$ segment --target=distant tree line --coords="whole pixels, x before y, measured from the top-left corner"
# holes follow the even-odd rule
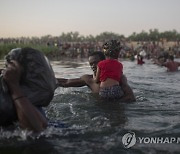
[[[135,33],[135,32],[128,37],[127,39],[133,41],[164,41],[162,40],[171,41],[180,41],[180,33],[179,33],[175,30],[169,31],[159,32],[158,29],[150,29],[149,32],[142,31],[141,33]]]
[[[159,31],[158,29],[150,29],[149,32],[143,31],[139,33],[133,32],[130,36],[126,37],[123,35],[111,32],[104,32],[96,36],[91,35],[85,36],[79,34],[79,32],[72,32],[64,33],[64,32],[59,36],[55,36],[47,35],[40,37],[29,37],[9,38],[0,38],[0,43],[11,43],[28,44],[26,43],[37,44],[35,43],[41,44],[55,42],[59,43],[60,42],[103,42],[107,40],[113,39],[131,41],[159,41],[163,40],[170,41],[180,41],[180,32],[179,34],[176,30],[160,32]]]
[[[159,41],[164,42],[172,41],[180,43],[180,34],[176,30],[160,32],[159,31],[158,29],[151,29],[147,32],[143,31],[139,33],[133,32],[130,36],[126,37],[123,35],[111,32],[107,32],[99,33],[101,34],[95,36],[91,35],[85,36],[79,34],[79,32],[74,32],[62,33],[61,35],[57,36],[46,35],[41,37],[29,37],[7,38],[0,38],[0,58],[4,58],[2,57],[7,54],[11,49],[19,47],[32,47],[42,51],[47,55],[52,53],[53,52],[58,52],[61,47],[62,51],[65,48],[69,49],[68,45],[69,46],[77,48],[87,48],[90,50],[96,49],[108,40],[113,39],[121,40],[124,42],[132,42],[130,41],[139,42],[161,42]],[[91,47],[94,46],[93,48]]]

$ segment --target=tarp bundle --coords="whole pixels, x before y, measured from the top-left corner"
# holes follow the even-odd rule
[[[23,73],[20,81],[20,85],[24,94],[30,101],[30,102],[36,106],[46,106],[49,104],[53,97],[56,86],[56,81],[54,73],[50,64],[48,60],[44,55],[43,53],[37,50],[30,48],[18,48],[10,51],[6,57],[6,62],[8,62],[11,60],[15,60],[19,62],[23,67]],[[0,98],[0,103],[3,103],[2,99],[3,97]],[[10,112],[7,109],[7,113]],[[0,111],[1,113],[1,108]]]

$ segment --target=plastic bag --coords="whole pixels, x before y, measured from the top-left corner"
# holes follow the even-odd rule
[[[50,64],[48,60],[44,55],[43,53],[37,50],[30,48],[18,48],[10,51],[6,57],[6,62],[10,61],[11,60],[16,60],[22,65],[24,69],[21,80],[20,81],[20,85],[23,91],[25,96],[36,106],[40,106],[40,107],[48,105],[52,99],[54,95],[54,92],[56,88],[56,79],[54,73]]]

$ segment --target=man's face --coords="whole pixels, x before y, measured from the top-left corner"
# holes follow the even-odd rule
[[[95,56],[90,56],[89,58],[89,62],[90,66],[94,73],[96,73],[97,67],[97,65],[100,60],[99,56],[97,55],[93,55]]]

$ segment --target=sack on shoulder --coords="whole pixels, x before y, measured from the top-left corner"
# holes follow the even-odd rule
[[[21,80],[20,81],[20,85],[24,93],[24,94],[30,101],[33,105],[41,107],[49,105],[54,95],[54,92],[56,88],[56,80],[54,72],[48,60],[42,52],[32,48],[18,48],[11,50],[6,57],[6,61],[15,60],[19,62],[24,69]]]

